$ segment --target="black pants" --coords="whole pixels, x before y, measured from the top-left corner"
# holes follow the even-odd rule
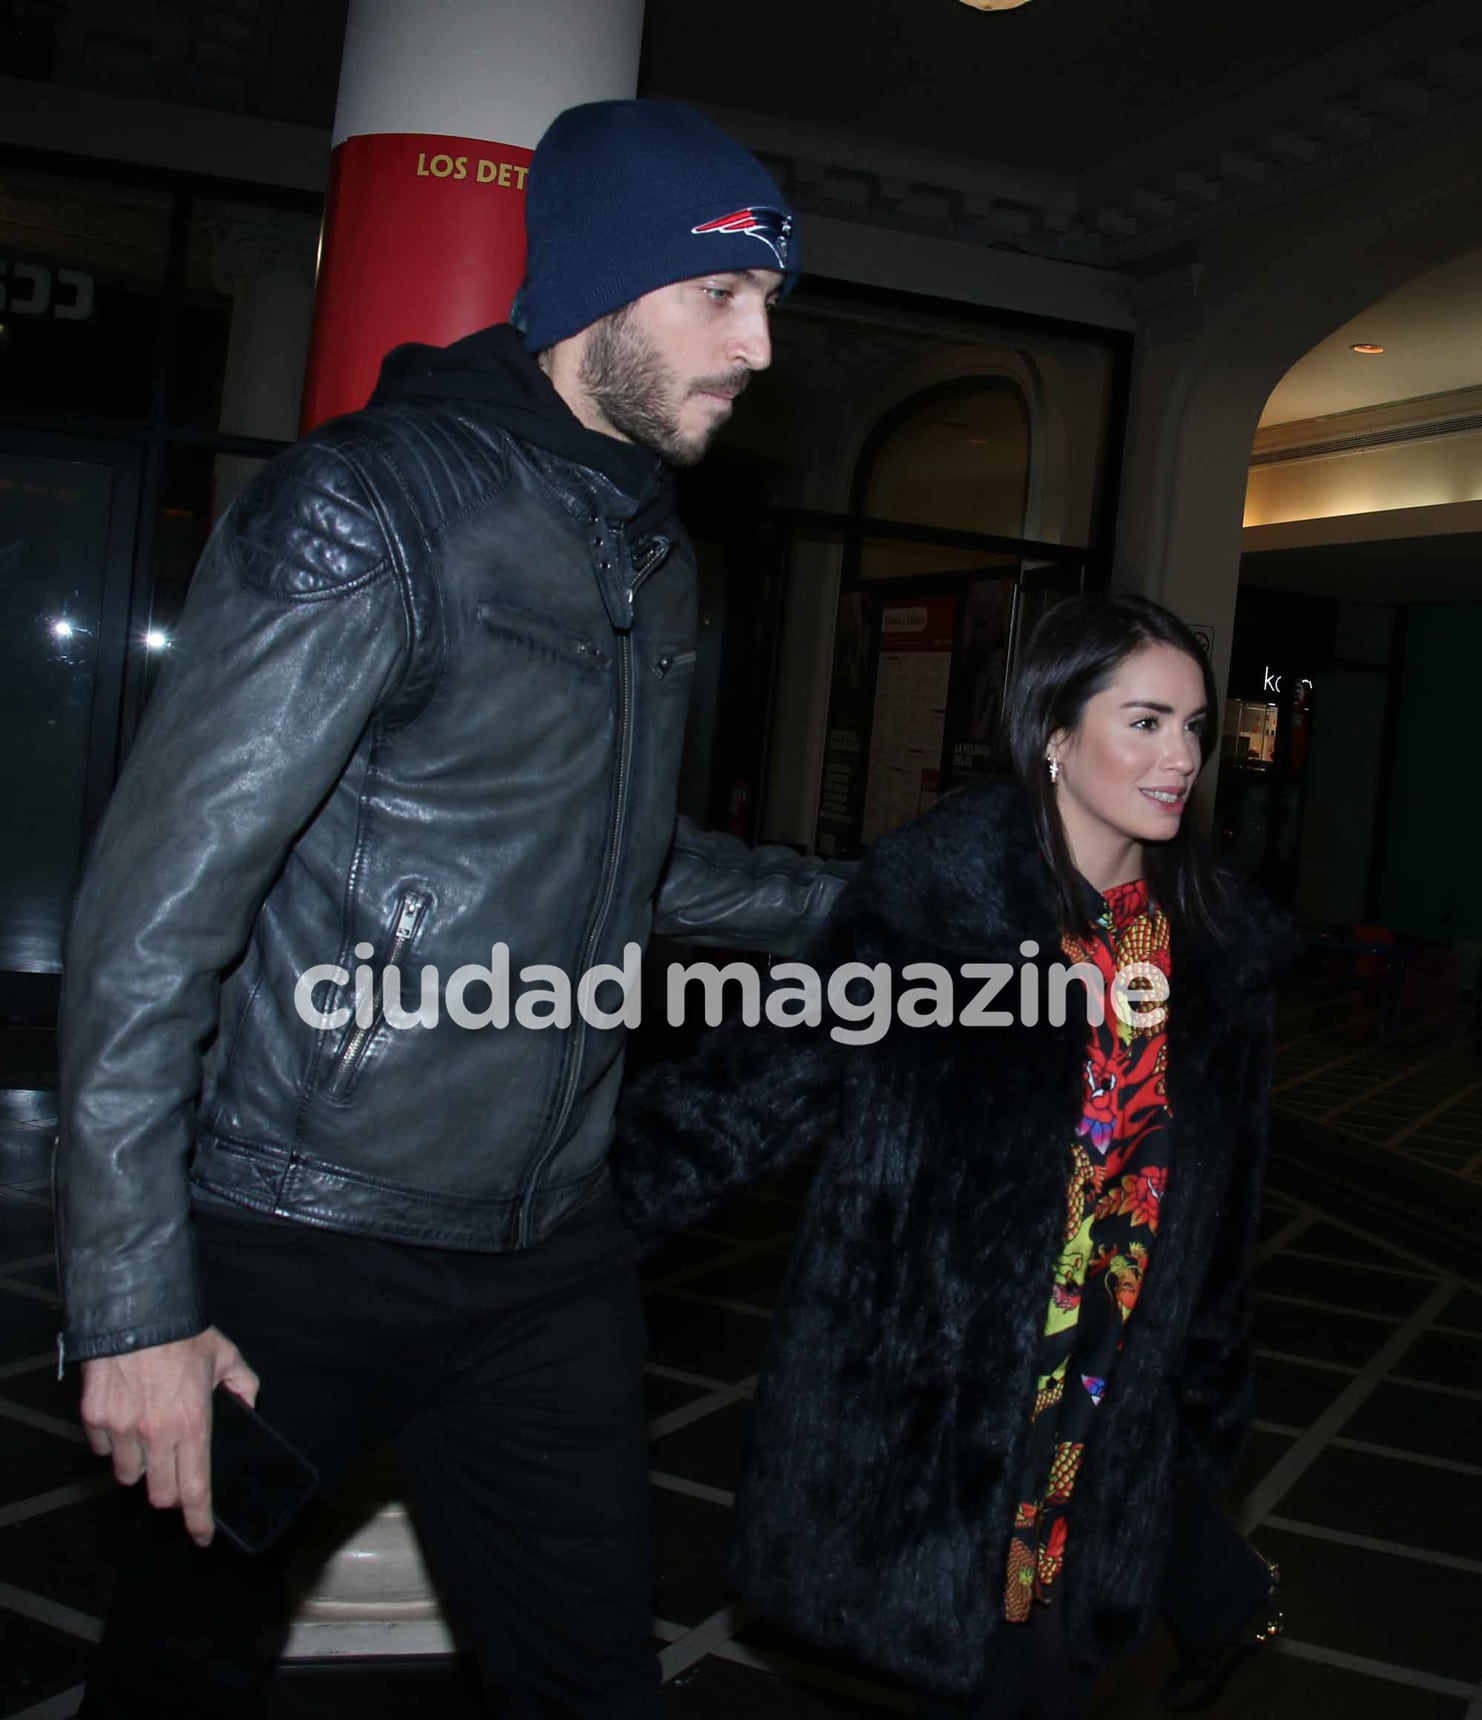
[[[401,1245],[211,1211],[197,1215],[198,1250],[207,1317],[236,1342],[261,1379],[259,1412],[319,1467],[324,1493],[377,1446],[394,1445],[423,1551],[454,1629],[476,1653],[496,1715],[649,1720],[658,1713],[658,1669],[649,1638],[651,1611],[648,1464],[640,1400],[644,1333],[631,1245],[607,1202],[523,1254],[477,1255]],[[154,1512],[141,1502],[122,1556],[115,1595],[81,1712],[89,1720],[216,1720],[256,1714],[286,1629],[294,1545],[314,1533],[304,1524],[256,1558],[237,1553],[220,1535],[203,1551],[187,1539],[177,1511]]]
[[[1059,1606],[1035,1606],[1030,1619],[1022,1624],[1001,1623],[995,1633],[989,1655],[990,1672],[984,1691],[973,1701],[956,1704],[928,1698],[922,1720],[1079,1720],[1086,1712],[1098,1676],[1096,1671],[1072,1660],[1064,1634]]]

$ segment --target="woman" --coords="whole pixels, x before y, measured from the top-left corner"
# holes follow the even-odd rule
[[[722,1029],[691,1064],[640,1081],[625,1113],[614,1170],[631,1224],[645,1234],[696,1220],[729,1190],[824,1142],[757,1397],[747,1477],[738,1504],[737,1582],[754,1602],[809,1636],[867,1659],[948,1700],[936,1713],[1066,1716],[1082,1713],[1097,1669],[1144,1634],[1155,1610],[1177,1480],[1217,1487],[1228,1475],[1245,1419],[1246,1270],[1258,1202],[1268,1083],[1271,978],[1284,938],[1272,915],[1206,867],[1187,820],[1188,797],[1216,732],[1213,678],[1195,636],[1170,612],[1135,596],[1097,595],[1062,603],[1035,630],[1009,702],[1014,782],[966,788],[874,847],[809,959],[824,976],[844,960],[887,964],[899,985],[923,977],[930,962],[956,975],[954,1021],[892,1028],[877,1044],[839,1044],[828,1025]],[[1075,984],[1058,1019],[1047,1003],[1052,963],[1078,962],[1130,993],[1099,1027]],[[987,1027],[963,1021],[992,964],[1013,968],[1011,1022]]]

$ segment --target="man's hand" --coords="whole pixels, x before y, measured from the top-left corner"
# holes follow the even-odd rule
[[[132,1485],[145,1476],[150,1504],[160,1508],[181,1507],[186,1529],[199,1546],[209,1545],[215,1529],[211,1505],[209,1446],[212,1390],[222,1381],[250,1405],[255,1403],[259,1382],[233,1343],[213,1327],[191,1338],[123,1354],[85,1361],[81,1416],[93,1452],[112,1457],[114,1472],[121,1484]]]

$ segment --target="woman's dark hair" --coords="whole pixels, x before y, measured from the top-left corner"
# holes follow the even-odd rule
[[[1086,914],[1046,763],[1050,736],[1077,728],[1089,700],[1109,684],[1120,664],[1137,650],[1150,645],[1168,645],[1184,653],[1200,667],[1208,709],[1200,753],[1206,761],[1218,731],[1216,686],[1207,654],[1190,628],[1167,608],[1130,593],[1096,593],[1065,600],[1047,612],[1036,627],[1017,666],[1007,702],[1008,745],[1014,771],[1028,799],[1039,845],[1051,869],[1062,928],[1083,928]],[[1220,895],[1201,842],[1185,818],[1174,838],[1145,848],[1145,872],[1151,892],[1176,924],[1215,930],[1214,909]]]

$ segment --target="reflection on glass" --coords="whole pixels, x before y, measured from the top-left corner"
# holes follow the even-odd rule
[[[160,506],[155,529],[155,560],[150,617],[140,642],[144,648],[141,694],[146,701],[167,658],[193,572],[217,518],[266,462],[256,458],[215,454],[209,449],[177,445],[169,449],[164,466]]]
[[[951,724],[950,768],[955,772],[980,773],[992,769],[999,731],[1010,649],[1014,590],[1013,582],[1001,578],[975,581],[968,589],[962,637],[954,673],[957,693],[955,719]]]
[[[167,252],[168,200],[157,193],[89,184],[63,176],[0,167],[0,413],[12,418],[73,414],[114,421],[143,421],[150,411],[159,305]]]
[[[99,618],[114,476],[107,467],[0,455],[0,725],[10,741],[0,754],[0,798],[11,839],[0,850],[0,969],[39,972],[58,971],[65,919],[82,851],[85,784]]]

